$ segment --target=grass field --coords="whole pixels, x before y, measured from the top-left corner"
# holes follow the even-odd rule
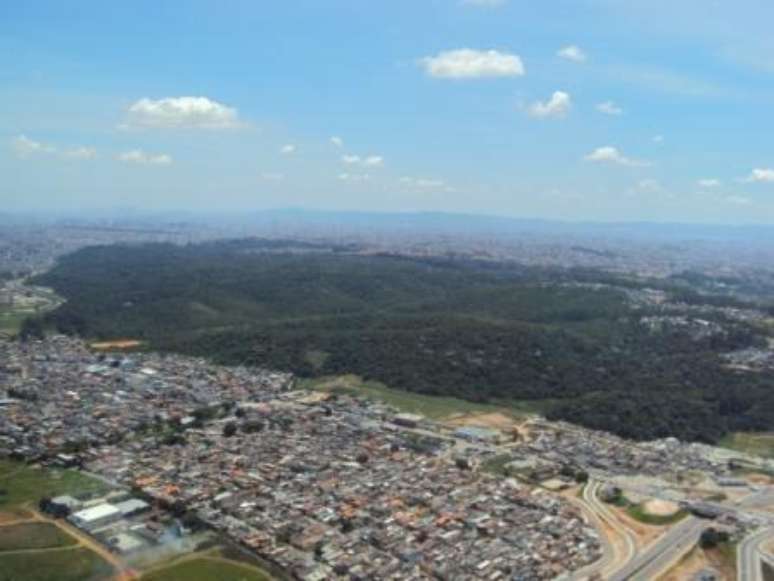
[[[6,332],[12,334],[17,334],[23,321],[29,314],[16,312],[14,311],[0,310],[0,332]]]
[[[384,402],[404,412],[420,414],[435,420],[445,419],[456,414],[481,413],[509,413],[515,416],[520,416],[541,412],[541,407],[538,402],[490,404],[480,404],[452,397],[430,396],[394,389],[375,381],[365,381],[354,375],[339,376],[299,380],[298,388],[361,396]]]
[[[110,579],[115,574],[111,566],[94,553],[86,549],[76,548],[51,551],[0,554],[0,581],[98,581]]]
[[[659,515],[648,513],[641,504],[634,504],[628,506],[626,510],[628,515],[634,519],[645,524],[657,526],[663,526],[676,523],[683,519],[687,516],[687,512],[683,510],[680,510],[673,514],[669,515]]]
[[[749,454],[770,458],[774,458],[774,433],[744,433],[738,432],[728,435],[720,441],[719,445],[730,449]]]
[[[186,560],[179,563],[147,573],[141,577],[141,581],[271,581],[272,578],[258,569],[251,566],[221,559],[206,557],[200,557]]]
[[[33,549],[44,549],[71,546],[76,544],[76,540],[54,525],[48,523],[30,522],[0,527],[0,552]]]
[[[36,503],[43,497],[64,494],[77,494],[91,492],[100,492],[106,488],[103,483],[75,470],[51,470],[7,460],[0,460],[0,490],[5,494],[0,494],[0,513],[28,503]]]

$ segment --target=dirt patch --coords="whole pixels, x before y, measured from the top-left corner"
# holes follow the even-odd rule
[[[102,351],[111,350],[120,350],[136,348],[142,345],[142,341],[125,339],[126,340],[104,341],[91,343],[90,346],[93,349]]]
[[[680,509],[676,503],[669,501],[658,499],[653,499],[644,503],[643,508],[646,513],[657,516],[671,516],[677,513]]]
[[[457,414],[449,417],[444,423],[452,427],[475,426],[499,430],[508,433],[519,428],[524,423],[518,421],[506,414],[498,412],[473,412],[475,413]]]
[[[700,571],[710,570],[714,571],[720,581],[736,581],[736,572],[735,568],[721,551],[716,549],[705,551],[697,546],[668,572],[660,577],[658,581],[681,581],[694,578]]]
[[[0,511],[0,526],[27,520],[31,520],[33,518],[33,514],[23,509],[13,509],[8,511]]]

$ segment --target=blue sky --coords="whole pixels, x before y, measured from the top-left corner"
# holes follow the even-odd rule
[[[255,2],[251,0],[134,2],[9,0],[0,4],[0,200],[6,210],[144,209],[245,210],[285,207],[397,211],[436,210],[578,220],[640,220],[774,224],[774,4],[766,0],[435,0]]]

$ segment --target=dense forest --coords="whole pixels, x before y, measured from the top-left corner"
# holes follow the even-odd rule
[[[355,373],[401,389],[427,394],[452,395],[470,400],[507,402],[534,400],[544,406],[550,416],[642,440],[673,435],[688,440],[715,441],[729,430],[774,429],[774,380],[767,376],[732,371],[722,364],[720,353],[763,343],[756,329],[715,316],[725,332],[697,337],[682,328],[668,326],[655,333],[643,327],[641,317],[651,314],[646,306],[635,307],[625,292],[647,283],[600,273],[456,259],[358,255],[345,248],[329,249],[256,240],[244,240],[181,246],[160,244],[87,248],[62,258],[56,267],[34,282],[52,287],[68,300],[42,322],[61,331],[90,338],[132,338],[145,340],[149,348],[206,356],[227,364],[253,364],[291,370],[303,376]],[[734,299],[694,292],[682,282],[672,290],[686,303],[737,304]]]

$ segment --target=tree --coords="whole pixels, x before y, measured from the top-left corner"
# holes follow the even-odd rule
[[[230,421],[224,425],[223,432],[223,436],[227,438],[234,436],[237,432],[237,426],[236,422]]]

